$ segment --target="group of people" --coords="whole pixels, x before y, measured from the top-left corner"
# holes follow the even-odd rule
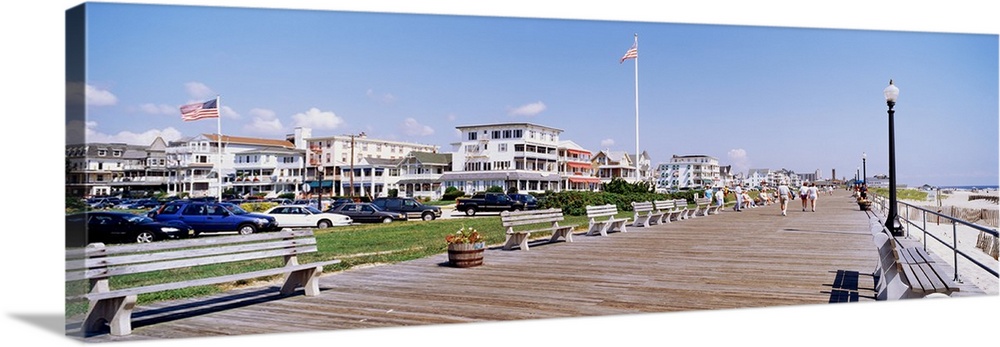
[[[735,198],[735,203],[732,209],[738,212],[744,209],[770,205],[775,203],[779,203],[782,216],[786,216],[789,200],[794,200],[797,196],[802,204],[802,211],[816,211],[816,205],[820,191],[820,187],[816,186],[815,183],[805,182],[799,187],[797,191],[793,191],[786,182],[781,182],[776,190],[770,191],[767,189],[763,189],[756,199],[751,198],[748,191],[737,185],[731,190],[727,187],[719,188],[715,190],[709,189],[705,190],[705,197],[710,199],[715,204],[721,208],[725,203],[725,196],[732,194]],[[825,191],[829,194],[832,194],[832,187],[828,187]]]
[[[802,211],[804,212],[808,209],[815,213],[816,209],[816,204],[819,194],[819,189],[814,183],[806,182],[801,185],[798,190],[798,196],[802,204]],[[788,201],[796,198],[792,191],[785,182],[781,182],[777,191],[779,202],[780,200],[781,215],[786,217],[787,213]]]

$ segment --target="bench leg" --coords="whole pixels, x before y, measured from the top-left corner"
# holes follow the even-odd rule
[[[121,336],[131,334],[131,316],[137,300],[137,295],[131,295],[129,296],[100,300],[93,302],[88,312],[81,328],[84,334],[101,331],[105,322],[109,325],[111,335]]]
[[[300,270],[289,273],[280,291],[281,294],[286,295],[290,294],[295,291],[295,289],[301,286],[304,290],[306,296],[315,296],[319,295],[318,278],[322,271],[322,266],[317,266],[317,267]]]
[[[524,250],[528,250],[528,235],[521,233],[514,233],[512,234],[507,234],[506,241],[503,247],[504,250],[509,250],[513,249],[516,244],[520,249]]]
[[[566,242],[573,242],[572,235],[572,227],[564,227],[554,231],[552,237],[550,238],[550,242],[554,242],[558,240],[559,237],[564,238]]]

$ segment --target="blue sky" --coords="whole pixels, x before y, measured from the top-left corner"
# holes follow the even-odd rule
[[[881,91],[892,77],[902,91],[897,109],[897,168],[901,182],[916,185],[996,184],[998,179],[998,42],[996,34],[959,34],[701,24],[646,23],[612,20],[573,20],[475,16],[114,4],[94,4],[88,15],[88,141],[147,144],[157,135],[169,139],[216,131],[216,121],[181,122],[177,106],[221,95],[224,134],[281,138],[296,126],[310,126],[318,136],[365,132],[373,137],[439,145],[446,152],[459,139],[454,126],[495,122],[530,122],[564,129],[563,136],[595,152],[602,149],[635,152],[635,63],[618,61],[639,34],[639,146],[650,153],[654,163],[667,162],[672,155],[707,154],[743,173],[750,168],[786,168],[801,172],[820,170],[822,176],[852,177],[867,152],[869,174],[888,173],[886,106]]]
[[[297,126],[310,126],[317,136],[365,132],[373,137],[439,145],[445,152],[459,139],[455,126],[496,122],[531,122],[563,129],[563,136],[591,150],[635,151],[635,63],[618,61],[639,34],[639,147],[651,154],[654,164],[669,161],[671,155],[708,154],[741,172],[754,168],[786,168],[801,172],[820,171],[822,176],[852,177],[866,152],[868,174],[888,173],[886,106],[881,91],[892,77],[901,90],[897,111],[897,168],[901,183],[917,185],[997,184],[998,42],[996,34],[964,34],[704,24],[647,23],[613,20],[582,20],[310,10],[173,6],[134,4],[94,4],[88,15],[88,141],[147,144],[157,135],[169,139],[216,131],[215,121],[181,122],[177,106],[221,95],[224,134],[280,138]]]
[[[795,0],[615,1],[573,2],[573,6],[536,0],[476,1],[445,0],[287,1],[213,0],[209,1],[154,1],[163,4],[193,4],[560,19],[547,21],[506,21],[495,27],[483,27],[497,20],[429,21],[428,25],[453,25],[450,29],[399,25],[344,27],[329,19],[321,24],[338,30],[289,33],[287,27],[316,28],[320,20],[305,20],[281,27],[270,21],[258,26],[223,26],[230,18],[212,18],[232,33],[264,33],[222,40],[212,30],[175,26],[156,15],[139,18],[160,28],[158,35],[123,17],[113,35],[137,48],[119,50],[122,66],[91,65],[94,96],[114,96],[114,103],[90,108],[95,132],[114,140],[123,131],[138,133],[174,128],[180,134],[214,132],[214,121],[182,123],[178,113],[141,113],[144,104],[175,106],[206,96],[188,89],[188,83],[201,83],[243,118],[225,120],[224,131],[241,130],[256,117],[275,117],[286,127],[313,108],[343,118],[341,127],[316,133],[336,134],[376,128],[375,134],[444,145],[452,141],[454,124],[524,120],[563,128],[565,137],[596,151],[609,138],[619,150],[634,148],[633,73],[631,63],[617,64],[637,32],[640,36],[641,141],[659,162],[673,154],[704,153],[734,165],[728,151],[742,148],[749,167],[785,167],[799,171],[838,169],[838,175],[849,176],[867,150],[869,174],[886,171],[886,118],[881,91],[891,77],[902,89],[897,111],[899,177],[910,185],[998,183],[997,36],[1000,31],[993,0],[952,0],[945,3],[892,0],[799,1]],[[73,344],[63,334],[61,274],[64,248],[38,240],[52,237],[45,221],[62,214],[65,113],[64,13],[81,1],[4,1],[0,34],[6,47],[3,64],[5,112],[9,120],[4,129],[6,169],[2,171],[6,205],[30,211],[6,220],[8,244],[37,245],[5,253],[4,264],[32,264],[5,267],[12,278],[32,278],[33,287],[5,286],[2,327],[45,346]],[[315,343],[374,344],[459,341],[469,337],[486,346],[509,345],[509,340],[491,338],[492,332],[529,327],[529,339],[592,346],[646,341],[665,336],[695,345],[707,336],[736,344],[763,333],[782,346],[830,335],[827,327],[885,313],[865,305],[846,310],[824,305],[773,309],[615,316],[600,319],[601,329],[580,329],[579,320],[553,320],[474,325],[448,325],[401,329],[299,334],[293,340]],[[953,334],[893,335],[873,329],[855,329],[852,336],[866,341],[895,342],[900,338],[928,343],[982,342],[980,331],[995,328],[990,320],[967,320]],[[999,297],[894,306],[896,316],[972,314],[996,309]],[[729,29],[654,24],[677,23],[856,29],[841,36],[823,30]],[[267,346],[289,342],[287,334],[225,338],[245,346]],[[986,34],[990,36],[900,34],[874,36],[865,30]],[[435,131],[430,135],[403,132],[401,126],[408,117]],[[511,109],[539,110],[534,116],[511,116]],[[565,18],[606,21],[568,24]],[[194,346],[217,343],[195,339],[184,343]],[[718,334],[717,326],[726,326],[728,334]],[[283,39],[265,46],[264,39]]]

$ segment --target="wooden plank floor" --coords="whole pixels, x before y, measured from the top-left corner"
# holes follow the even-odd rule
[[[447,254],[400,263],[325,274],[321,281],[322,295],[278,297],[275,287],[240,289],[209,298],[159,303],[136,308],[133,335],[117,337],[104,334],[84,338],[87,342],[198,337],[323,330],[355,329],[453,323],[593,316],[831,303],[839,272],[860,272],[857,282],[859,301],[873,301],[871,273],[877,261],[867,215],[841,190],[833,196],[820,196],[817,212],[802,212],[799,200],[791,201],[788,216],[781,216],[776,205],[735,212],[730,209],[719,214],[644,228],[630,226],[627,233],[614,232],[605,237],[576,234],[572,243],[533,244],[530,251],[487,249],[484,266],[462,269],[445,266]]]

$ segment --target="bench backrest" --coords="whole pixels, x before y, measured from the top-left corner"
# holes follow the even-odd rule
[[[670,210],[674,209],[676,205],[675,204],[674,200],[656,200],[658,201],[654,201],[655,208],[658,210]]]
[[[99,280],[114,276],[229,262],[276,257],[284,257],[286,263],[297,263],[297,255],[317,251],[316,241],[311,229],[297,230],[286,229],[278,232],[216,237],[207,237],[185,240],[135,244],[107,245],[100,243],[93,243],[82,249],[66,251],[66,281],[87,279]]]
[[[650,212],[654,210],[654,206],[652,202],[632,202],[633,209],[635,213],[644,212]]]
[[[688,203],[686,199],[676,199],[674,200],[675,206],[675,208],[680,209],[686,209]]]
[[[695,200],[697,205],[709,205],[711,200],[708,198],[696,198]]]
[[[508,211],[501,212],[502,227],[509,227],[525,225],[548,222],[556,222],[563,221],[564,217],[561,209],[551,208],[550,209],[540,210]]]
[[[598,217],[611,216],[612,218],[618,213],[617,206],[613,204],[606,204],[608,205],[590,206],[586,206],[587,213],[587,217],[592,219]]]
[[[881,233],[873,236],[873,240],[879,254],[879,262],[876,274],[880,276],[875,287],[877,300],[896,299],[903,297],[909,288],[902,280],[899,273],[895,251],[893,246],[894,240],[888,235]]]

